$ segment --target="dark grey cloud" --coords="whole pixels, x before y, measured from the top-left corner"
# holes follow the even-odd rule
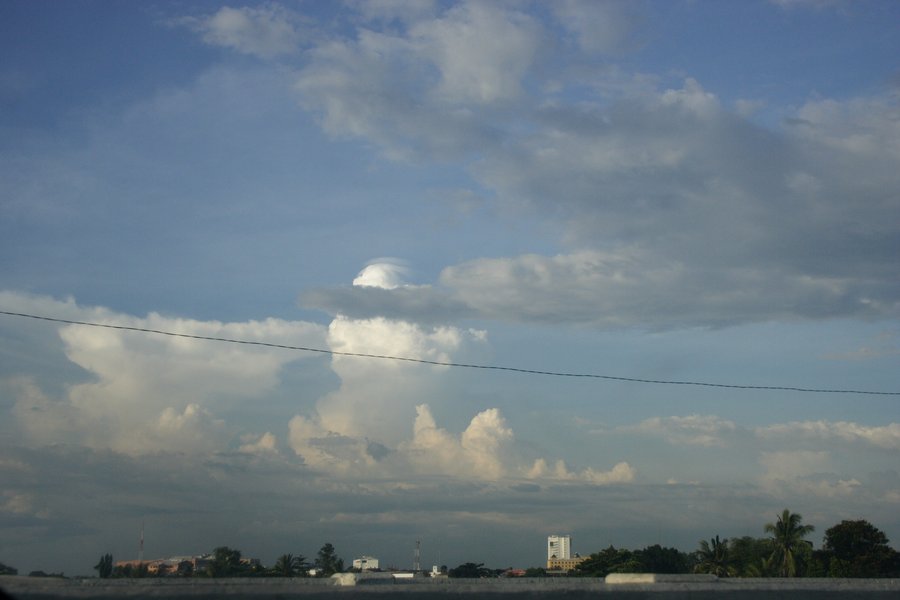
[[[427,323],[442,322],[477,316],[477,311],[451,296],[447,291],[427,286],[408,286],[389,289],[376,287],[342,286],[340,287],[322,288],[304,291],[299,298],[299,302],[302,307],[322,310],[332,315],[341,314],[351,318],[364,318],[379,317],[408,320]]]
[[[796,112],[803,118],[773,132],[726,111],[714,96],[689,79],[683,87],[594,107],[556,106],[540,110],[531,135],[512,137],[503,152],[485,151],[473,174],[505,202],[514,201],[545,217],[566,223],[569,254],[480,259],[447,267],[440,276],[441,286],[374,291],[349,289],[311,292],[303,303],[337,312],[415,319],[483,317],[513,320],[659,328],[726,325],[773,320],[849,318],[892,318],[900,314],[900,181],[900,152],[890,138],[896,131],[895,105],[883,98],[848,103],[810,102]]]
[[[724,106],[714,93],[692,78],[668,87],[646,82],[626,84],[615,70],[598,70],[590,85],[562,70],[551,83],[543,67],[566,55],[563,47],[547,47],[553,58],[515,64],[518,80],[547,82],[548,87],[516,85],[507,73],[503,107],[472,97],[469,80],[450,91],[455,65],[441,60],[438,46],[465,18],[461,8],[422,32],[413,26],[386,34],[364,31],[318,50],[298,75],[305,106],[321,113],[328,131],[371,140],[389,156],[420,160],[466,159],[473,185],[489,192],[501,214],[528,213],[562,225],[564,252],[558,257],[484,259],[447,267],[440,279],[444,290],[412,289],[393,294],[321,289],[306,294],[302,304],[358,316],[378,315],[413,319],[472,316],[527,321],[666,328],[727,325],[759,321],[834,318],[892,318],[900,314],[900,180],[896,98],[889,95],[840,100],[816,99],[785,111],[782,124],[763,125]],[[524,47],[534,48],[547,33],[530,20],[516,21],[512,11],[503,16],[506,25],[516,28]],[[484,57],[486,73],[500,68],[510,56],[501,51]],[[580,9],[573,4],[560,12],[570,24]],[[610,278],[589,273],[594,268],[615,271]],[[578,253],[597,255],[578,266]],[[429,74],[412,86],[410,73]]]

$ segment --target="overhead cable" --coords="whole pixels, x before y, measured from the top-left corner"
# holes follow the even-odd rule
[[[578,373],[531,369],[494,365],[471,364],[406,357],[342,351],[257,341],[198,335],[130,326],[72,320],[31,314],[0,310],[0,314],[59,323],[154,334],[174,337],[272,348],[340,356],[407,362],[438,366],[511,372],[516,373],[560,377],[597,379],[646,384],[671,385],[770,391],[786,391],[827,394],[854,394],[900,396],[900,392],[847,389],[831,389],[791,386],[731,384],[693,381],[648,379],[589,373]]]

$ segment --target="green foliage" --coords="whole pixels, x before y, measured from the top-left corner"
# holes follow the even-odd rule
[[[0,575],[17,575],[18,571],[16,568],[9,566],[3,563],[0,563]]]
[[[671,574],[686,573],[690,572],[690,557],[686,554],[674,548],[661,547],[659,544],[650,546],[636,552],[636,557],[641,566],[640,572],[649,573]]]
[[[490,577],[492,574],[491,570],[484,567],[482,563],[477,563],[467,562],[449,570],[448,574],[450,578],[469,578],[469,579]]]
[[[530,567],[525,570],[524,578],[525,577],[535,578],[540,577],[547,577],[546,569],[538,567]]]
[[[65,578],[64,573],[47,573],[42,570],[35,570],[28,573],[28,577],[45,578]]]
[[[304,556],[300,555],[295,556],[291,554],[284,554],[278,558],[275,565],[271,571],[272,575],[284,577],[305,577],[307,573],[306,570],[306,560]]]
[[[177,566],[175,573],[177,576],[184,577],[192,577],[194,574],[194,566],[191,561],[184,560],[180,562]]]
[[[674,548],[666,548],[657,544],[635,551],[616,549],[613,545],[599,552],[592,554],[575,568],[572,575],[586,577],[604,577],[611,573],[687,573],[690,569],[690,556]]]
[[[887,545],[889,541],[885,534],[865,520],[845,520],[825,531],[823,551],[817,555],[827,567],[827,574],[832,577],[895,577],[898,573],[899,554]]]
[[[610,573],[615,572],[626,572],[627,566],[634,557],[632,551],[616,549],[613,545],[597,553],[593,553],[585,560],[578,565],[574,571],[575,576],[592,577],[604,577]]]
[[[319,551],[315,562],[315,566],[318,570],[317,575],[324,577],[329,576],[335,573],[343,572],[344,568],[344,563],[343,559],[337,557],[335,549],[331,543],[326,543]]]
[[[802,525],[802,516],[796,513],[791,513],[788,509],[784,509],[775,522],[766,524],[764,530],[772,534],[773,550],[772,559],[777,568],[778,575],[782,577],[793,577],[803,573],[802,569],[805,564],[804,559],[811,559],[811,544],[803,539],[816,529],[811,525]]]
[[[771,539],[765,538],[754,538],[750,536],[731,539],[728,545],[729,554],[737,575],[745,577],[772,577],[776,575],[772,566],[771,557],[773,553],[773,544]]]
[[[730,556],[727,538],[721,541],[718,535],[708,542],[705,540],[700,541],[700,548],[695,554],[696,562],[694,566],[694,573],[700,573],[711,574],[721,577],[731,577],[736,575],[737,571]]]
[[[237,575],[241,570],[241,552],[236,549],[232,549],[226,546],[214,548],[212,561],[207,565],[206,574],[211,577],[227,577]]]
[[[128,564],[115,567],[111,575],[113,578],[145,578],[148,574],[148,565],[145,563],[141,563],[137,565]]]
[[[108,553],[101,556],[99,561],[93,568],[98,571],[98,576],[101,578],[109,578],[113,572],[113,556]]]
[[[713,573],[720,577],[896,577],[900,576],[900,553],[889,547],[887,536],[866,521],[844,521],[826,531],[824,549],[813,552],[812,544],[804,538],[814,531],[814,526],[803,524],[801,515],[784,510],[775,522],[765,525],[765,531],[773,535],[769,538],[742,537],[730,540],[717,537],[701,542],[699,549],[691,555],[657,545],[634,551],[610,547],[592,554],[570,573],[576,577],[603,577],[611,573],[643,572],[648,573]],[[540,576],[544,569],[528,569],[526,576]]]

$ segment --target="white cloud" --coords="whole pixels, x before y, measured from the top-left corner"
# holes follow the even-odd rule
[[[844,478],[831,473],[832,459],[830,453],[825,451],[778,451],[761,453],[759,462],[765,470],[760,480],[762,488],[779,495],[789,494],[798,497],[810,497],[829,498],[848,497],[865,493],[865,489],[856,477]]]
[[[370,453],[370,443],[365,439],[340,434],[328,430],[302,415],[296,415],[289,422],[289,443],[296,455],[302,457],[304,463],[319,471],[346,476],[360,476],[364,474],[374,475],[373,468],[377,466],[377,458]]]
[[[865,492],[864,488],[856,478],[843,478],[831,473],[831,455],[824,451],[779,451],[775,452],[762,452],[759,463],[765,468],[760,481],[762,487],[771,493],[783,496],[787,494],[797,497],[813,497],[824,498],[847,497]]]
[[[417,474],[449,476],[462,479],[493,480],[522,476],[526,471],[514,447],[514,434],[499,410],[490,407],[475,415],[463,432],[454,434],[438,426],[427,402],[453,401],[441,396],[441,377],[448,367],[346,355],[357,354],[398,357],[439,362],[460,362],[459,355],[485,343],[485,332],[464,330],[449,326],[428,327],[408,321],[384,318],[356,319],[338,314],[329,326],[328,345],[336,353],[332,358],[332,369],[341,379],[340,387],[319,400],[312,416],[298,415],[291,419],[289,441],[294,451],[313,467],[344,474],[392,475],[411,470]],[[407,268],[396,261],[378,260],[366,267],[354,281],[354,287],[394,290],[411,287],[404,284]],[[597,484],[632,480],[634,472],[624,462],[607,473],[588,469],[577,475],[556,471],[556,479],[588,481]],[[531,468],[530,477],[541,477],[540,473]],[[410,438],[410,417],[415,415]]]
[[[720,326],[738,323],[840,316],[889,317],[897,315],[900,277],[895,256],[900,180],[895,166],[900,152],[896,102],[889,97],[812,101],[799,108],[782,129],[769,130],[725,109],[715,95],[690,77],[679,88],[632,90],[580,103],[544,102],[538,93],[497,119],[488,111],[475,112],[483,119],[452,123],[460,113],[440,109],[427,91],[393,79],[423,67],[388,58],[355,75],[359,57],[395,56],[415,44],[407,38],[368,34],[354,44],[340,43],[341,61],[331,61],[321,77],[345,77],[349,88],[316,84],[315,61],[300,78],[308,99],[325,110],[327,128],[368,138],[392,152],[412,148],[439,153],[437,145],[480,156],[471,171],[478,183],[497,194],[499,206],[527,207],[566,226],[566,242],[575,251],[553,257],[531,255],[475,260],[446,268],[440,279],[451,297],[483,315],[496,318],[655,327]],[[363,106],[352,106],[369,87],[380,91]],[[743,102],[737,112],[753,108]]]
[[[443,325],[428,327],[406,321],[383,318],[355,319],[339,315],[328,326],[327,344],[336,354],[332,356],[331,368],[340,379],[340,387],[318,399],[312,416],[297,415],[290,422],[289,442],[294,451],[312,466],[350,472],[374,468],[379,461],[381,472],[388,473],[407,460],[429,471],[458,474],[458,469],[476,466],[480,473],[494,473],[499,470],[493,452],[505,435],[498,416],[490,411],[476,417],[461,442],[436,426],[423,400],[438,401],[442,396],[441,385],[447,367],[405,361],[351,356],[346,354],[362,354],[441,362],[449,362],[485,341],[484,333]],[[382,261],[371,264],[353,281],[356,287],[394,288],[403,286],[404,267]],[[412,415],[417,413],[412,441],[409,440]],[[410,457],[394,455],[397,450],[411,449]]]
[[[395,19],[405,23],[414,23],[423,19],[433,17],[437,12],[438,5],[436,0],[351,0],[351,4],[357,9],[364,19],[374,21],[384,21],[389,22]]]
[[[76,431],[80,421],[80,415],[69,403],[51,398],[42,391],[34,379],[26,376],[15,376],[3,382],[4,386],[15,401],[11,413],[22,433],[28,441],[38,444],[51,444],[73,442],[79,440]]]
[[[867,343],[863,345],[848,351],[827,353],[822,357],[830,360],[853,361],[861,361],[878,359],[880,358],[900,355],[900,336],[897,331],[884,331],[877,335]]]
[[[377,457],[372,452],[372,441],[366,438],[342,435],[326,430],[306,417],[297,415],[290,421],[290,444],[294,450],[309,466],[328,473],[347,477],[364,476],[368,478],[406,481],[412,486],[419,476],[433,477],[448,477],[459,480],[492,481],[517,481],[523,477],[539,482],[577,482],[599,485],[633,482],[636,471],[627,462],[620,462],[607,472],[588,467],[579,472],[570,471],[563,460],[558,460],[551,469],[546,459],[538,459],[528,468],[514,446],[514,434],[497,408],[486,409],[473,417],[464,431],[454,434],[438,426],[428,404],[417,405],[411,437],[391,447],[381,446]]]
[[[281,367],[304,356],[290,351],[83,325],[64,325],[58,330],[67,358],[92,376],[88,382],[68,384],[60,398],[51,397],[27,377],[8,380],[16,398],[15,412],[27,442],[41,444],[66,442],[136,454],[161,450],[208,451],[226,448],[230,432],[241,425],[227,422],[215,414],[271,393],[278,386]],[[320,347],[324,341],[322,328],[314,324],[273,319],[240,323],[225,323],[166,317],[153,313],[143,318],[120,314],[101,308],[82,308],[70,301],[64,303],[40,297],[34,300],[49,314],[108,325],[174,332],[179,334]],[[7,294],[6,299],[20,305],[29,303],[30,297]]]
[[[825,451],[776,451],[762,453],[760,457],[760,463],[765,469],[764,479],[768,481],[790,481],[801,476],[806,476],[830,470],[831,460],[829,453]]]
[[[340,388],[320,399],[316,406],[319,423],[327,431],[354,437],[367,436],[380,442],[396,443],[408,430],[407,418],[423,398],[438,392],[438,376],[446,367],[422,365],[403,361],[336,355],[332,357],[332,369],[341,379]],[[443,362],[447,362],[470,346],[482,343],[483,335],[450,326],[425,327],[414,323],[383,318],[354,319],[338,316],[329,325],[327,341],[329,348],[337,352],[366,354]]]
[[[758,112],[766,107],[766,101],[757,99],[739,99],[735,101],[735,110],[736,114],[744,118],[750,118]]]
[[[364,137],[393,152],[440,157],[446,151],[479,156],[470,170],[477,183],[496,194],[498,207],[525,209],[563,224],[568,253],[477,259],[446,268],[440,276],[443,289],[425,288],[404,294],[406,309],[422,313],[421,304],[432,304],[435,311],[467,312],[500,319],[654,328],[728,325],[760,321],[842,317],[894,317],[900,309],[900,274],[895,256],[900,178],[895,167],[900,151],[896,102],[888,97],[811,101],[801,107],[777,131],[764,128],[724,108],[716,96],[691,77],[670,89],[634,89],[575,104],[556,99],[549,103],[532,91],[523,104],[495,118],[491,111],[446,111],[428,95],[436,88],[414,89],[400,78],[425,67],[398,59],[415,45],[408,37],[366,33],[356,43],[342,42],[320,49],[321,56],[302,72],[300,85],[312,106],[323,109],[327,129]],[[328,291],[315,298],[316,306],[328,305]],[[346,295],[332,293],[336,304],[348,305]],[[362,298],[356,295],[352,305],[363,308]],[[365,95],[366,106],[354,106]],[[752,108],[744,102],[737,113]]]
[[[841,440],[847,442],[860,442],[891,450],[900,450],[900,423],[891,423],[881,426],[867,426],[856,423],[843,421],[833,422],[818,420],[786,423],[767,426],[756,430],[757,435],[766,439],[778,439],[786,441],[793,441],[809,439],[826,441]]]
[[[417,51],[431,60],[440,74],[440,81],[431,92],[437,104],[487,104],[515,99],[521,92],[521,83],[538,50],[540,42],[539,25],[528,15],[494,3],[465,2],[453,7],[438,19],[421,22],[410,28],[410,38]]]
[[[514,436],[497,409],[489,409],[477,414],[458,438],[437,426],[427,404],[416,407],[417,414],[414,426],[412,440],[402,448],[408,453],[410,461],[423,473],[452,475],[457,477],[494,480],[508,476],[508,468],[504,456]]]
[[[900,180],[895,166],[900,154],[896,99],[888,95],[841,100],[818,98],[785,115],[784,123],[766,128],[748,118],[766,99],[740,101],[724,107],[716,92],[688,73],[680,85],[661,84],[655,76],[602,68],[588,80],[549,68],[592,44],[616,47],[615,32],[629,31],[632,9],[623,3],[553,2],[550,21],[527,14],[516,4],[466,2],[398,7],[392,2],[355,5],[363,23],[351,32],[339,28],[316,40],[296,72],[295,86],[303,106],[319,114],[327,133],[367,140],[393,158],[416,161],[463,159],[473,180],[504,214],[521,214],[522,208],[562,225],[566,257],[598,252],[603,259],[632,261],[635,272],[624,282],[595,280],[606,310],[591,319],[590,292],[571,298],[566,287],[541,289],[547,311],[538,311],[519,298],[539,284],[515,279],[515,289],[490,302],[473,302],[470,308],[511,319],[570,320],[602,325],[643,325],[635,306],[647,305],[657,327],[714,326],[775,320],[897,316],[900,274],[895,257]],[[480,291],[477,283],[467,283],[459,299],[467,300],[497,286],[488,278]],[[578,48],[550,44],[560,25],[574,37]],[[228,9],[227,17],[239,24],[258,16],[247,9]],[[530,255],[509,258],[530,278]],[[545,268],[567,269],[566,261],[547,256]],[[448,282],[455,270],[473,267],[470,261],[449,269]],[[271,6],[256,10],[277,20]],[[418,291],[434,302],[434,289]],[[623,80],[642,84],[621,86]]]
[[[801,9],[810,8],[819,10],[822,9],[835,6],[839,6],[846,3],[846,0],[768,0],[772,3],[784,9]]]
[[[507,119],[509,104],[521,97],[523,83],[540,43],[539,27],[531,18],[502,5],[487,3],[460,3],[441,14],[440,18],[410,22],[405,28],[358,29],[354,39],[335,37],[308,52],[309,62],[299,71],[295,86],[305,107],[321,113],[323,128],[333,135],[361,137],[373,141],[391,158],[416,161],[431,157],[458,157],[475,151],[482,152],[499,142],[497,134]]]
[[[222,7],[215,14],[200,18],[189,17],[180,19],[176,22],[190,27],[201,34],[204,41],[212,45],[227,47],[242,53],[258,56],[264,58],[271,58],[296,51],[300,37],[291,20],[291,14],[284,8],[274,4],[257,7],[244,7],[238,8]]]
[[[578,481],[599,485],[606,485],[620,483],[631,483],[635,477],[637,471],[626,462],[619,462],[609,471],[598,471],[591,467],[586,468],[580,472],[571,472],[563,460],[557,460],[551,468],[545,459],[537,459],[527,473],[527,478],[539,480]]]
[[[248,441],[239,447],[239,451],[250,454],[257,454],[278,453],[277,442],[276,436],[270,432],[266,432],[253,441],[253,437],[245,436],[245,440],[249,437]]]
[[[683,87],[679,89],[667,89],[660,95],[659,100],[662,107],[676,107],[698,117],[706,119],[717,117],[722,108],[715,95],[707,91],[694,79],[689,78],[684,81]]]
[[[224,439],[219,433],[224,430],[224,421],[215,418],[211,412],[194,403],[189,403],[181,412],[171,407],[166,407],[160,414],[156,424],[156,430],[153,435],[154,439],[152,443],[152,448],[177,448],[184,452],[209,452],[221,448]]]
[[[353,286],[366,287],[372,287],[384,289],[395,289],[404,285],[409,272],[409,268],[395,260],[389,262],[382,259],[366,266],[357,276],[353,281]]]
[[[502,451],[513,438],[512,430],[506,427],[505,421],[497,409],[493,408],[481,412],[473,418],[461,437],[461,445],[472,464],[474,473],[491,478],[500,477],[504,472]]]
[[[458,473],[460,469],[464,469],[463,457],[464,452],[459,440],[444,429],[438,427],[429,407],[423,404],[416,407],[416,416],[413,428],[413,436],[407,446],[407,450],[411,462],[421,471],[443,473]]]
[[[737,430],[737,426],[734,422],[712,415],[688,415],[690,416],[655,417],[645,420],[634,426],[620,428],[624,431],[633,432],[662,437],[671,443],[702,446],[707,447],[720,447],[728,444],[728,437],[733,435]]]
[[[766,273],[764,268],[704,270],[673,257],[663,258],[631,247],[617,252],[587,251],[549,257],[534,255],[506,258],[479,259],[446,268],[441,274],[441,284],[453,292],[453,297],[481,315],[499,319],[545,322],[580,322],[605,327],[638,327],[651,329],[693,325],[718,326],[776,318],[791,319],[806,305],[817,311],[837,312],[844,309],[867,314],[870,309],[862,305],[848,306],[846,281],[827,277],[798,277],[776,272]]]
[[[896,121],[896,104],[889,98],[873,97],[869,98],[856,98],[845,101],[826,99],[809,101],[799,109],[790,131],[793,136],[821,147],[835,150],[846,158],[856,156],[876,162],[867,171],[873,171],[872,167],[883,167],[900,157],[900,142],[896,138],[900,125]],[[892,173],[883,173],[891,181],[896,181]]]
[[[629,3],[612,0],[559,0],[548,5],[563,25],[573,34],[577,43],[581,49],[590,53],[611,53],[620,51],[627,40],[634,26],[634,18],[630,11],[631,7]]]
[[[29,496],[8,491],[4,491],[2,496],[4,500],[0,505],[0,511],[15,514],[30,514],[33,510],[32,505],[33,499]]]

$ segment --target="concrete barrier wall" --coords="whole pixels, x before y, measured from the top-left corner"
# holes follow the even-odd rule
[[[555,599],[563,595],[569,600],[608,598],[672,600],[717,598],[726,599],[788,598],[799,600],[827,598],[900,599],[900,580],[772,579],[729,579],[708,581],[668,581],[607,583],[601,579],[420,580],[405,582],[359,582],[355,585],[337,585],[335,581],[314,579],[149,579],[135,580],[51,579],[2,576],[0,587],[12,600],[119,599],[164,598],[176,600],[251,599],[318,600],[360,598],[375,600],[398,598],[402,600],[447,600],[451,598],[494,598],[498,600]]]

